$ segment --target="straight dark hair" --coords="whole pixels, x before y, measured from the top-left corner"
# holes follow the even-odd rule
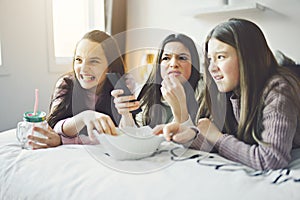
[[[161,99],[162,95],[160,90],[162,79],[160,71],[161,69],[161,60],[164,50],[166,44],[172,42],[179,42],[183,44],[190,52],[191,56],[192,68],[191,75],[187,82],[183,85],[186,93],[189,114],[191,115],[192,120],[195,120],[196,115],[196,111],[198,108],[196,101],[194,98],[196,89],[200,78],[200,66],[199,55],[195,44],[192,39],[187,36],[183,34],[171,34],[164,39],[161,44],[158,51],[155,64],[138,98],[141,102],[141,107],[146,106],[143,114],[143,125],[149,125],[153,127],[158,124],[166,123],[162,121],[162,109],[155,109],[154,105],[158,104],[162,105]]]

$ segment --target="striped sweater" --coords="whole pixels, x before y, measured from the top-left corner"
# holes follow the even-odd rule
[[[219,154],[233,161],[241,163],[258,170],[285,168],[291,160],[291,150],[294,148],[300,148],[300,114],[295,105],[300,103],[300,93],[296,94],[299,98],[299,102],[294,102],[286,96],[282,94],[282,91],[290,91],[290,87],[286,81],[278,76],[275,76],[266,88],[263,94],[262,98],[264,98],[264,106],[262,112],[262,117],[261,122],[264,128],[264,129],[261,133],[262,140],[270,145],[260,144],[249,145],[230,134],[223,134],[214,145]],[[233,111],[236,121],[239,122],[240,112],[239,99],[229,98],[233,108]],[[207,143],[203,146],[203,137],[198,136],[191,145],[192,148],[204,150],[206,149],[202,147],[208,146]]]

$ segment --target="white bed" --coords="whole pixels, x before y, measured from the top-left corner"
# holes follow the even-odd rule
[[[284,200],[282,199],[300,200],[300,149],[293,151],[293,160],[288,169],[265,172],[266,173],[256,172],[246,167],[229,161],[214,154],[208,154],[203,152],[191,150],[186,151],[180,147],[169,143],[164,143],[161,147],[159,153],[146,159],[131,161],[116,161],[105,155],[101,145],[68,145],[42,150],[22,150],[15,137],[15,128],[4,132],[0,133],[0,199],[6,200],[23,199],[42,199],[130,199],[201,199],[205,200],[224,199],[232,200],[261,199]]]

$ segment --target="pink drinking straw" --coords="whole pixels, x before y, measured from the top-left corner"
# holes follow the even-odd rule
[[[38,108],[38,89],[35,89],[35,99],[34,110],[34,114],[35,116]]]

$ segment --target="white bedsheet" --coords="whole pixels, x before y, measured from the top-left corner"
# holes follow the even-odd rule
[[[0,133],[0,200],[29,199],[42,199],[118,199],[182,199],[199,199],[206,200],[223,199],[234,200],[261,199],[284,200],[282,199],[300,200],[300,149],[293,151],[293,160],[288,169],[271,171],[264,173],[256,172],[244,166],[229,161],[215,154],[208,154],[203,152],[191,150],[186,151],[178,146],[168,143],[162,144],[160,153],[145,159],[133,161],[116,161],[105,155],[101,145],[66,145],[55,148],[40,150],[22,150],[15,138],[15,130],[13,129]],[[186,159],[192,155],[194,159]]]

